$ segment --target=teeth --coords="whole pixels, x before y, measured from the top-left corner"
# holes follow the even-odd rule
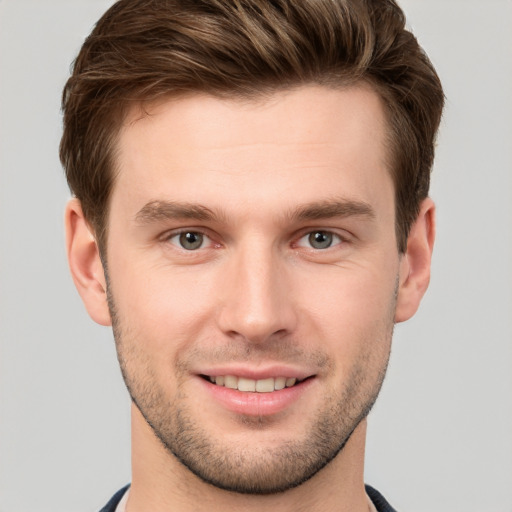
[[[225,376],[224,379],[224,386],[233,389],[238,389],[238,381],[237,377],[233,376]]]
[[[285,388],[286,384],[286,378],[284,377],[279,377],[275,379],[274,386],[275,390],[280,390]]]
[[[286,387],[292,387],[297,383],[297,379],[293,378],[279,377],[256,380],[228,375],[225,376],[210,376],[209,380],[217,385],[245,392],[253,392],[266,393],[284,389]]]
[[[248,379],[240,377],[238,380],[238,389],[239,391],[250,392],[255,392],[256,390],[256,381],[251,379]]]
[[[265,393],[271,392],[275,390],[275,379],[273,378],[269,378],[267,379],[263,379],[255,381],[255,391]]]
[[[296,378],[289,378],[287,379],[286,380],[286,387],[290,387],[296,384]]]

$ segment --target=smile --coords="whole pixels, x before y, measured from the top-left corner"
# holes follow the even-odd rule
[[[221,408],[237,415],[252,416],[268,416],[280,413],[288,409],[310,390],[315,389],[316,375],[299,370],[294,371],[290,368],[261,369],[257,372],[246,368],[237,372],[226,368],[207,371],[198,374],[203,385],[202,389],[206,392],[208,408],[212,402],[221,406]]]
[[[243,377],[239,377],[231,375],[224,375],[220,376],[206,376],[205,378],[214,384],[223,387],[244,392],[267,393],[281,390],[285,388],[289,388],[294,386],[301,381],[294,377],[273,377],[255,380]]]

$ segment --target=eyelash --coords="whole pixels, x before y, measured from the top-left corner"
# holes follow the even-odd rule
[[[188,252],[194,252],[205,247],[201,247],[205,241],[205,239],[210,240],[210,244],[213,242],[212,238],[202,231],[198,229],[187,229],[168,234],[164,237],[164,241],[168,242],[182,250]],[[185,248],[180,242],[181,236],[194,235],[202,237],[202,242],[200,246],[196,248],[190,249]],[[176,244],[171,240],[176,239]]]
[[[324,229],[315,229],[307,232],[302,235],[298,240],[295,245],[302,247],[301,241],[307,239],[309,245],[305,248],[315,251],[324,251],[343,243],[346,242],[346,239],[340,235],[332,231]],[[323,237],[327,237],[327,242],[320,240],[314,240],[320,244],[327,243],[326,247],[318,248],[320,247],[312,247],[313,240],[311,239],[316,235],[320,235]]]
[[[293,244],[294,247],[302,247],[308,250],[322,252],[337,246],[348,242],[347,238],[331,230],[325,229],[312,229],[305,232],[303,232],[299,238]],[[169,243],[186,252],[192,253],[205,248],[203,246],[209,239],[209,243],[221,247],[220,243],[215,244],[211,236],[199,229],[185,229],[165,235],[162,240]],[[201,239],[200,243],[197,247],[187,248],[183,246],[181,237],[188,235],[198,235]],[[327,236],[327,241],[317,240],[318,244],[327,243],[326,247],[312,247],[312,237],[317,235]],[[307,239],[309,246],[302,245],[301,242]],[[194,240],[191,240],[191,244],[194,245]],[[172,242],[174,238],[177,242]]]

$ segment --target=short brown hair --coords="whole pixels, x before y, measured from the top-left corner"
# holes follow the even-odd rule
[[[420,203],[428,194],[435,140],[443,108],[444,97],[440,81],[431,63],[411,33],[405,29],[405,15],[393,0],[119,0],[105,13],[81,48],[63,92],[64,131],[60,147],[60,156],[72,193],[81,201],[84,214],[94,230],[100,249],[105,249],[109,199],[115,178],[117,137],[125,115],[132,105],[162,97],[199,92],[225,97],[252,98],[282,89],[311,84],[339,87],[363,81],[369,83],[380,96],[385,106],[389,128],[388,137],[390,171],[395,185],[397,242],[401,253],[406,249],[408,232],[418,213]]]

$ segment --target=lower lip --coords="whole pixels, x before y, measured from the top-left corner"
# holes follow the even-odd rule
[[[200,378],[208,393],[227,410],[239,414],[253,416],[266,416],[276,414],[285,410],[300,400],[302,396],[311,386],[315,379],[310,378],[291,387],[276,391],[267,393],[249,392],[243,392],[214,384],[202,378]]]

